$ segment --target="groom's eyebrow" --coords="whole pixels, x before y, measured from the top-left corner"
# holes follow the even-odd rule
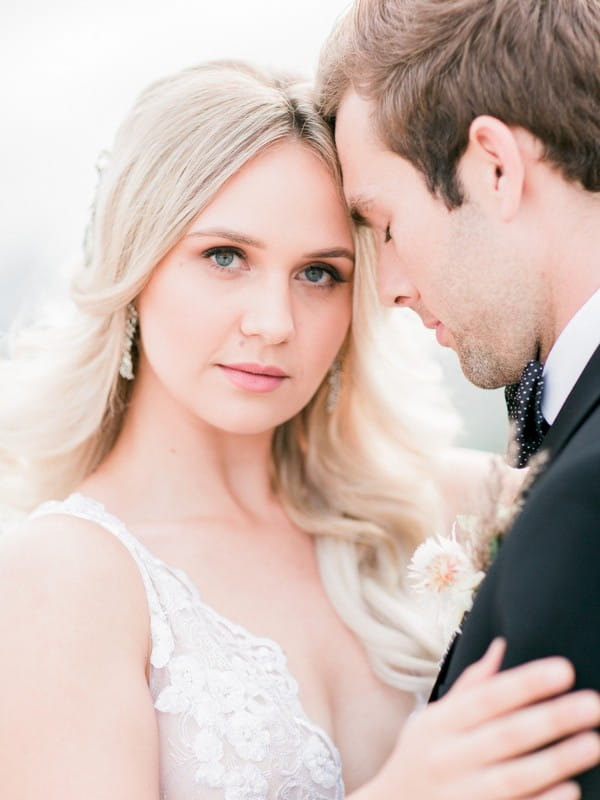
[[[350,217],[358,224],[369,225],[368,215],[373,205],[373,199],[365,195],[357,195],[350,198],[349,201]]]

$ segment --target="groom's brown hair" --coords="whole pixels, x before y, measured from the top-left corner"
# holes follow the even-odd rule
[[[600,192],[600,0],[359,0],[334,32],[322,52],[319,74],[320,105],[325,116],[334,121],[336,110],[349,85],[375,104],[375,124],[384,143],[422,172],[431,191],[440,195],[450,209],[464,200],[455,169],[467,145],[470,123],[480,114],[494,115],[508,125],[526,128],[543,143],[543,157],[558,168],[566,179],[579,182],[589,191]]]

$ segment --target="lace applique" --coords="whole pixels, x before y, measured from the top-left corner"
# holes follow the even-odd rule
[[[277,644],[254,637],[205,608],[205,615],[215,624],[218,636],[203,639],[203,657],[188,653],[173,657],[166,666],[167,680],[154,705],[159,711],[178,717],[182,743],[187,747],[182,762],[190,758],[196,762],[193,780],[210,788],[222,788],[228,800],[243,800],[250,797],[262,800],[270,796],[268,778],[275,772],[285,776],[296,788],[291,796],[295,796],[303,782],[309,797],[341,797],[341,782],[339,758],[324,734],[311,726],[299,704],[297,685],[287,670],[285,656]],[[227,668],[207,668],[206,664],[223,646],[232,653]],[[325,792],[315,792],[316,786]]]
[[[255,636],[205,605],[185,574],[167,565],[148,552],[120,521],[108,513],[97,501],[75,494],[62,503],[46,503],[34,512],[35,517],[48,513],[70,514],[96,522],[119,538],[138,564],[148,598],[152,639],[150,687],[157,713],[160,742],[161,800],[194,800],[221,797],[227,800],[340,800],[344,795],[339,754],[326,733],[309,721],[299,700],[297,683],[289,672],[284,652],[275,641]]]
[[[313,735],[309,740],[304,752],[303,758],[304,762],[307,767],[312,778],[316,783],[325,788],[330,788],[334,786],[337,780],[337,771],[335,762],[332,759],[329,750],[318,736]]]

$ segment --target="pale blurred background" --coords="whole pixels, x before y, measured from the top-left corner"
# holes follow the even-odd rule
[[[110,147],[115,129],[141,89],[153,80],[178,69],[209,58],[236,57],[313,75],[320,47],[336,19],[350,4],[345,0],[176,0],[161,3],[144,0],[0,0],[0,331],[5,331],[20,310],[63,291],[69,263],[79,256],[96,179],[95,165],[101,151]],[[479,390],[468,384],[460,372],[454,353],[436,348],[456,403],[464,420],[463,444],[483,449],[505,451],[506,425],[502,392]]]

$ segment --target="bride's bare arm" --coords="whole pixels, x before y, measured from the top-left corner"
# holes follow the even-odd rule
[[[148,614],[143,584],[133,561],[120,543],[90,523],[57,515],[28,523],[26,531],[0,540],[0,798],[60,800],[158,800],[158,751],[155,715],[145,676],[149,637]]]
[[[600,724],[600,699],[596,693],[588,690],[564,694],[573,684],[574,674],[569,662],[558,657],[530,663],[497,674],[505,644],[497,639],[482,659],[471,666],[445,697],[412,716],[404,727],[394,752],[374,779],[348,798],[354,800],[487,800],[573,800],[580,797],[579,787],[570,778],[598,764],[600,760],[600,736],[592,730]]]

